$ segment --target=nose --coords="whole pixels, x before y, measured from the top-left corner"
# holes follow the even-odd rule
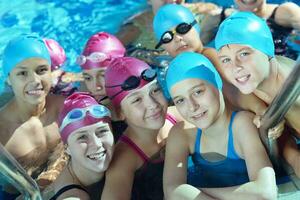
[[[243,66],[241,61],[237,58],[236,57],[234,64],[234,72],[237,73],[241,71],[242,69],[243,71]]]
[[[97,88],[95,89],[99,91],[103,89],[103,86],[101,80],[97,79],[94,81],[94,87]]]
[[[192,112],[196,112],[194,111],[198,110],[199,106],[200,107],[199,103],[198,103],[192,98],[190,98],[188,104],[189,102],[189,110]]]
[[[32,73],[30,73],[29,80],[31,82],[36,83],[40,83],[41,81],[41,79],[39,75],[34,72]]]
[[[94,134],[93,134],[91,138],[90,139],[90,144],[98,149],[98,148],[102,147],[102,143],[101,139]]]
[[[183,37],[183,36],[177,33],[174,33],[174,39],[177,43],[178,42],[182,41]]]
[[[153,110],[157,108],[159,104],[157,100],[151,96],[149,94],[149,96],[145,98],[145,103],[147,108]]]

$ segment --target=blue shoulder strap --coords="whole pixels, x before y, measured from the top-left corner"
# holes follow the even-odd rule
[[[196,141],[195,142],[194,149],[194,153],[199,153],[200,155],[200,147],[201,137],[202,131],[203,130],[199,129],[197,131]]]

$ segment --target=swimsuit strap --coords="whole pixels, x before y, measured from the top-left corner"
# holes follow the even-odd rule
[[[56,200],[60,195],[69,190],[73,189],[77,189],[85,191],[87,193],[88,193],[87,190],[82,187],[82,186],[74,184],[69,185],[65,186],[58,191],[50,200]]]
[[[141,150],[141,148],[136,145],[130,138],[125,135],[122,135],[119,139],[119,141],[121,141],[125,143],[133,150],[135,151],[133,152],[136,152],[139,157],[144,161],[144,163],[149,161],[149,157]]]

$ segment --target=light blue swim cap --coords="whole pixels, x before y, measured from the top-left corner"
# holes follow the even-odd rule
[[[166,5],[165,5],[160,8],[159,9],[154,17],[153,23],[153,27],[156,38],[158,42],[161,38],[161,37],[165,32],[170,30],[175,27],[181,23],[192,23],[195,19],[195,18],[193,14],[189,9],[183,6],[175,4],[168,4]],[[200,27],[198,23],[193,26],[197,31],[200,35]]]
[[[25,35],[21,35],[9,41],[8,45],[5,47],[3,55],[3,73],[4,77],[7,77],[8,75],[15,66],[19,63],[26,59],[32,58],[35,57],[46,59],[51,66],[51,62],[49,53],[43,40],[39,36],[31,34],[27,34]]]
[[[269,56],[274,57],[274,45],[272,35],[268,26],[265,20],[261,18],[250,12],[236,12],[228,18],[222,22],[217,33],[215,40],[215,46],[218,51],[225,45],[231,44],[235,44],[246,45],[251,47],[264,53]]]
[[[184,80],[194,78],[204,80],[211,84],[219,90],[223,89],[222,88],[222,80],[219,74],[211,62],[204,56],[200,54],[192,52],[184,52],[176,56],[171,62],[167,71],[166,80],[168,91],[170,92],[171,88],[177,83]]]

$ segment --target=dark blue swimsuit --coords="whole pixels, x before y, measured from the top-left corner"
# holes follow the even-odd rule
[[[293,29],[294,28],[289,27],[285,27],[280,25],[275,22],[275,15],[278,7],[276,7],[269,18],[266,21],[269,27],[272,34],[275,47],[275,54],[288,57],[294,60],[296,60],[298,56],[298,52],[294,50],[290,47],[287,44],[287,39],[291,33]]]
[[[232,125],[236,112],[233,112],[230,120],[230,124],[228,130],[229,132],[228,141],[227,158],[224,160],[213,162],[208,161],[203,158],[200,153],[201,136],[202,132],[201,129],[198,129],[195,145],[195,152],[191,155],[189,159],[188,170],[187,183],[196,187],[207,188],[227,187],[232,186],[240,185],[250,181],[249,180],[246,164],[244,160],[239,157],[235,151],[234,146],[232,129]]]

